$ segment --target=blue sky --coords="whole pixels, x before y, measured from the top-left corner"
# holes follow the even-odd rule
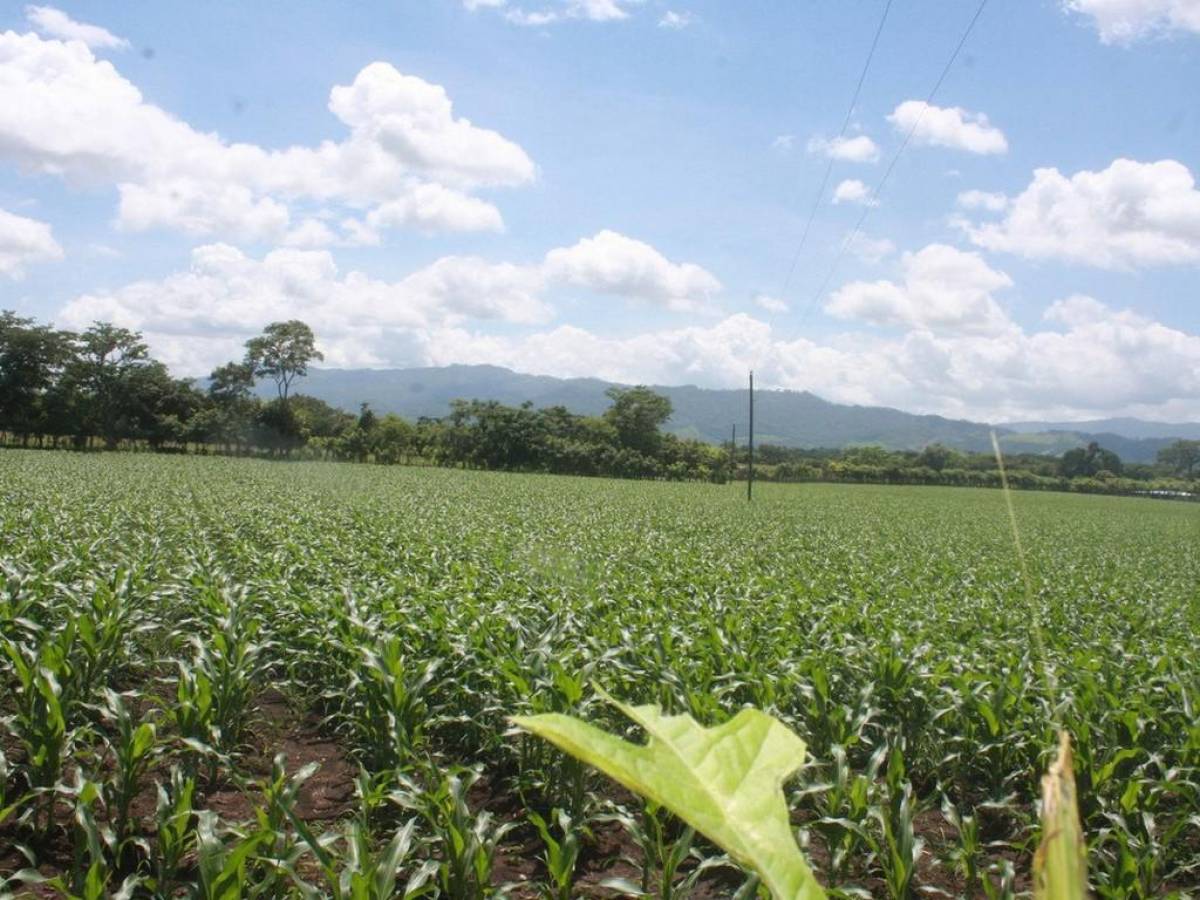
[[[393,366],[487,361],[531,372],[659,383],[740,384],[751,366],[765,386],[808,389],[834,400],[992,419],[1133,414],[1162,420],[1200,417],[1200,192],[1193,181],[1200,168],[1200,0],[991,0],[930,105],[923,102],[979,5],[977,0],[893,0],[847,131],[837,138],[886,0],[814,3],[623,0],[413,0],[403,3],[247,4],[12,4],[0,19],[0,307],[79,329],[100,318],[143,331],[155,352],[181,374],[204,374],[269,321],[297,316],[311,322],[330,366]],[[832,153],[831,176],[803,247],[800,240]],[[877,200],[872,193],[908,134],[912,135]]]

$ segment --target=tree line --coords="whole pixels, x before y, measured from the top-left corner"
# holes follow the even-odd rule
[[[1001,486],[1001,475],[993,454],[960,451],[934,443],[919,451],[889,450],[875,445],[836,449],[807,449],[767,445],[755,448],[755,477],[768,481],[818,481],[994,487]],[[1008,483],[1016,488],[1098,493],[1196,495],[1200,487],[1200,440],[1179,440],[1159,451],[1156,463],[1124,463],[1117,454],[1094,443],[1069,450],[1059,457],[1028,453],[1004,455]],[[735,478],[745,476],[747,457],[744,447],[738,450]]]
[[[356,416],[293,390],[312,362],[323,360],[309,325],[297,320],[273,323],[244,344],[244,356],[213,369],[206,383],[172,376],[163,362],[153,359],[141,333],[100,321],[78,334],[0,311],[0,437],[9,445],[88,449],[142,448],[163,451],[316,458],[388,464],[413,463],[566,474],[722,482],[749,474],[746,449],[680,438],[661,430],[673,411],[670,400],[643,386],[609,389],[610,406],[601,416],[581,416],[559,406],[535,409],[530,402],[514,407],[492,401],[455,400],[446,416],[409,421],[393,414],[378,415],[364,403]],[[965,453],[934,444],[919,452],[886,450],[877,446],[820,451],[764,445],[756,449],[756,477],[770,481],[837,481],[991,486],[1000,482],[992,455]],[[1095,444],[1054,457],[1024,454],[1007,459],[1010,482],[1018,487],[1116,492],[1187,491],[1200,473],[1200,441],[1179,441],[1161,451],[1156,465],[1125,465],[1116,454]],[[275,384],[275,396],[265,400],[254,393],[260,380]]]
[[[213,369],[205,385],[171,375],[163,363],[152,358],[141,333],[100,321],[80,333],[56,329],[7,311],[0,313],[0,431],[9,445],[86,449],[142,448],[165,451],[318,458],[379,463],[416,463],[569,474],[723,482],[730,475],[731,460],[723,448],[661,432],[672,411],[670,400],[644,387],[610,389],[611,406],[600,416],[580,416],[561,406],[538,409],[474,400],[455,400],[446,416],[412,422],[392,414],[379,416],[364,403],[356,416],[293,390],[312,362],[323,359],[309,325],[297,320],[273,323],[245,344],[244,356]],[[264,400],[254,393],[258,381],[273,382],[276,396]]]

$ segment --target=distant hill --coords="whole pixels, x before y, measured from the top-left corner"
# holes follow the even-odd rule
[[[524,374],[494,366],[453,365],[410,369],[311,369],[298,390],[351,412],[365,401],[378,413],[392,412],[410,419],[444,416],[453,399],[493,400],[514,406],[528,400],[537,407],[561,405],[579,414],[597,415],[610,405],[604,393],[613,383],[591,378],[564,379]],[[756,441],[787,446],[837,448],[874,443],[891,449],[919,449],[934,442],[963,450],[990,451],[989,424],[910,413],[891,408],[835,404],[807,392],[762,389],[755,394]],[[1158,427],[1138,420],[1112,420],[1134,424],[1102,433],[1066,428],[1026,428],[1010,425],[996,427],[1006,451],[1056,455],[1094,440],[1128,461],[1152,461],[1159,449],[1183,434],[1129,433],[1136,426]],[[732,423],[737,423],[740,442],[745,439],[747,391],[658,385],[652,387],[670,398],[675,411],[666,428],[680,435],[717,443],[728,441]],[[273,394],[273,385],[264,384],[259,387],[265,397]],[[1200,426],[1179,426],[1181,432]]]
[[[1179,439],[1200,440],[1200,422],[1184,423],[1167,423],[1146,421],[1134,418],[1122,417],[1074,422],[1055,422],[1035,421],[1002,423],[1002,427],[1021,433],[1038,432],[1055,432],[1060,431],[1118,435],[1125,438],[1144,439]]]

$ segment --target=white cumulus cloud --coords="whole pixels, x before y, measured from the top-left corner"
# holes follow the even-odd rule
[[[501,11],[505,19],[514,24],[535,27],[547,26],[573,20],[600,22],[620,21],[630,17],[630,8],[642,0],[558,0],[534,9],[511,5],[507,0],[463,0],[464,6],[469,10],[491,9]]]
[[[1030,186],[1008,203],[1005,217],[999,222],[963,225],[973,243],[985,248],[1018,254],[1030,258],[1050,258],[1113,270],[1200,263],[1200,193],[1188,168],[1174,159],[1148,163],[1120,158],[1103,171],[1082,171],[1067,177],[1054,168],[1036,169]]]
[[[1008,206],[1008,199],[1003,193],[987,192],[976,189],[972,189],[958,193],[956,200],[957,205],[962,208],[972,210],[984,210],[990,212],[1001,212]]]
[[[1008,275],[993,269],[976,253],[962,251],[945,244],[931,244],[916,253],[905,253],[901,259],[902,278],[899,282],[887,280],[850,282],[833,293],[825,307],[826,312],[838,318],[856,320],[878,326],[927,329],[934,332],[995,334],[1013,327],[993,297],[993,293],[1013,284]]]
[[[217,364],[239,354],[242,343],[270,321],[300,318],[315,328],[330,366],[377,365],[391,341],[400,346],[423,330],[456,326],[468,318],[530,324],[549,320],[551,310],[541,297],[542,279],[536,268],[490,263],[475,257],[444,257],[396,282],[386,282],[357,271],[341,273],[328,250],[276,249],[257,259],[223,243],[195,248],[189,269],[160,280],[137,281],[114,291],[85,294],[67,304],[57,318],[66,327],[81,328],[99,319],[142,331],[155,352],[173,368],[192,375],[202,374]]]
[[[847,179],[840,182],[833,191],[832,200],[833,204],[849,203],[866,204],[871,203],[870,196],[871,192],[865,183],[857,179]]]
[[[343,141],[275,149],[228,141],[216,134],[198,131],[150,102],[111,63],[96,58],[85,45],[8,32],[0,35],[0,155],[28,170],[60,176],[76,184],[115,184],[119,195],[117,224],[131,230],[165,227],[196,235],[220,234],[241,240],[280,242],[293,226],[292,218],[333,207],[360,215],[379,209],[373,228],[394,224],[429,230],[498,230],[502,219],[494,206],[470,194],[476,188],[522,185],[535,178],[535,165],[517,144],[456,114],[445,89],[380,62],[364,67],[351,84],[333,87],[328,107],[350,132]]]
[[[832,139],[826,139],[818,136],[810,139],[807,146],[809,152],[840,160],[863,163],[873,163],[879,159],[880,149],[868,135],[859,135],[854,137],[839,137]]]
[[[35,263],[57,260],[63,258],[63,250],[53,237],[51,228],[48,224],[0,209],[0,274],[13,278],[22,278],[26,266]]]
[[[607,230],[569,247],[552,249],[537,263],[492,262],[475,256],[444,256],[396,281],[383,281],[358,271],[341,272],[329,250],[319,248],[324,222],[308,219],[293,230],[289,246],[255,257],[227,244],[206,244],[192,251],[190,268],[162,279],[138,281],[115,290],[86,293],[67,304],[57,317],[64,326],[80,328],[97,319],[142,331],[153,349],[173,368],[195,376],[238,353],[242,343],[270,321],[299,318],[309,323],[318,334],[329,365],[354,366],[425,359],[411,355],[434,334],[464,328],[467,322],[489,321],[526,326],[549,322],[555,314],[548,295],[578,289],[619,296],[681,311],[699,308],[720,285],[714,277],[695,264],[671,262],[650,245]]]
[[[571,247],[552,250],[546,256],[543,268],[548,278],[558,282],[599,292],[655,302],[675,311],[702,311],[721,286],[717,278],[701,267],[691,263],[673,264],[651,245],[605,229],[593,237],[584,239]]]
[[[1103,43],[1127,43],[1143,38],[1175,32],[1200,33],[1200,0],[1063,0],[1063,5],[1067,10],[1090,17]]]
[[[94,49],[127,49],[130,43],[125,39],[117,36],[102,27],[78,22],[72,19],[64,12],[54,7],[30,5],[25,8],[26,18],[34,28],[44,35],[69,41],[79,41]]]
[[[977,154],[1002,154],[1008,150],[1007,140],[1001,131],[990,124],[987,116],[982,113],[972,113],[958,107],[943,108],[917,100],[910,100],[900,103],[886,119],[901,133],[912,133],[912,140],[920,145],[939,146],[963,150]]]

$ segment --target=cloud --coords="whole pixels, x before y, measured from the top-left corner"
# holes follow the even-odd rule
[[[1063,7],[1069,11],[1090,17],[1103,43],[1129,43],[1135,40],[1178,32],[1200,33],[1200,0],[1063,0]]]
[[[667,10],[658,21],[658,27],[673,30],[682,30],[688,27],[694,23],[695,19],[694,15],[689,12],[679,12],[672,10]]]
[[[829,298],[824,310],[836,318],[858,320],[872,325],[899,328],[918,328],[940,333],[998,334],[1014,327],[991,295],[1013,284],[1009,276],[988,266],[979,255],[942,244],[931,244],[916,253],[905,253],[901,259],[902,281],[857,281],[844,285]]]
[[[498,210],[491,204],[432,183],[417,185],[408,195],[380,204],[367,215],[367,222],[372,229],[392,227],[410,227],[427,233],[442,230],[461,231],[503,231],[503,221]]]
[[[1145,163],[1120,158],[1100,172],[1082,171],[1067,178],[1054,168],[1036,169],[1030,186],[1010,201],[1002,221],[976,225],[964,222],[963,227],[974,243],[989,250],[1008,252],[1035,259],[1054,259],[1111,270],[1200,263],[1200,193],[1188,168],[1174,159]]]
[[[713,275],[696,264],[673,264],[649,244],[606,230],[571,247],[552,250],[546,256],[543,268],[548,278],[557,282],[598,292],[654,302],[674,311],[701,311],[707,306],[712,296],[721,289],[721,284]]]
[[[530,324],[548,321],[552,311],[540,296],[543,285],[536,268],[490,263],[475,257],[444,257],[396,282],[386,282],[355,271],[341,273],[328,250],[276,249],[257,259],[227,244],[210,244],[194,249],[189,270],[162,279],[135,282],[115,291],[84,294],[66,305],[57,318],[62,325],[79,329],[99,319],[142,331],[152,347],[172,368],[195,376],[240,353],[241,344],[270,321],[300,318],[315,328],[329,365],[371,365],[384,359],[390,341],[402,344],[415,332],[458,325],[468,318]]]
[[[874,205],[870,198],[871,191],[863,181],[856,179],[847,179],[840,182],[834,190],[832,200],[833,204],[848,203],[867,204]]]
[[[292,246],[275,249],[257,258],[227,244],[206,244],[193,250],[189,268],[158,280],[141,280],[115,290],[86,293],[67,304],[57,317],[64,326],[78,328],[99,319],[144,332],[151,347],[173,368],[194,376],[240,352],[241,343],[271,321],[300,317],[319,334],[328,365],[376,365],[395,358],[396,348],[414,348],[435,333],[462,328],[470,320],[529,326],[549,322],[555,313],[547,297],[551,292],[580,289],[623,297],[681,311],[700,308],[721,285],[699,265],[672,263],[650,245],[607,230],[572,246],[550,250],[541,261],[528,264],[489,261],[475,256],[445,256],[396,281],[384,281],[357,271],[341,272],[329,250],[319,248],[325,223],[310,218],[290,233]]]
[[[754,302],[757,306],[770,313],[782,314],[789,312],[789,307],[787,303],[781,299],[765,294],[757,294],[754,298]]]
[[[65,13],[53,7],[30,5],[25,7],[26,18],[41,34],[67,41],[79,41],[94,49],[127,49],[130,45],[126,39],[117,36],[101,27],[74,21]]]
[[[1008,206],[1008,198],[1002,193],[986,192],[976,189],[961,192],[957,195],[956,202],[959,207],[971,210],[984,210],[990,212],[1001,212]]]
[[[814,137],[809,140],[807,147],[809,152],[840,160],[864,163],[873,163],[879,159],[880,150],[873,140],[864,134],[852,138],[840,137],[830,140],[820,137]]]
[[[498,209],[471,194],[479,188],[517,186],[533,181],[536,168],[521,146],[456,114],[445,89],[380,62],[363,67],[351,84],[333,87],[328,107],[349,131],[344,140],[276,150],[245,143],[232,143],[213,133],[200,132],[150,102],[108,62],[95,58],[86,45],[6,32],[0,35],[0,155],[29,171],[59,176],[76,185],[116,185],[118,196],[117,226],[130,230],[169,228],[200,236],[218,234],[242,241],[281,242],[294,226],[292,219],[317,214],[336,219],[376,214],[374,228],[401,225],[425,231],[497,230],[503,225]]]
[[[642,0],[558,0],[552,5],[533,10],[511,6],[507,0],[463,0],[465,8],[471,11],[490,9],[500,11],[509,22],[522,26],[541,27],[576,20],[599,22],[620,21],[630,17],[629,7],[635,5]]]
[[[982,113],[972,113],[958,107],[942,108],[915,99],[900,103],[887,118],[900,133],[912,133],[912,140],[920,145],[939,146],[963,150],[977,154],[1001,154],[1007,152],[1008,144],[1002,132],[989,124],[988,117]]]
[[[873,238],[859,231],[851,239],[848,250],[862,261],[871,264],[877,264],[896,251],[895,245],[891,240],[884,238]]]
[[[22,277],[26,266],[30,264],[62,259],[64,255],[61,247],[53,238],[51,228],[48,224],[0,209],[0,274],[15,279]]]

